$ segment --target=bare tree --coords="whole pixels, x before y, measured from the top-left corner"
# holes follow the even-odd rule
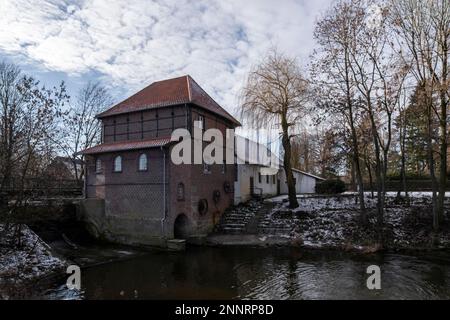
[[[359,111],[355,105],[356,87],[351,70],[351,56],[350,52],[354,43],[354,30],[357,28],[361,18],[354,9],[354,5],[353,1],[339,1],[333,7],[329,9],[317,23],[315,29],[314,36],[319,45],[319,49],[314,53],[314,61],[312,67],[312,72],[318,87],[319,94],[317,96],[322,98],[328,96],[329,103],[318,104],[326,108],[325,112],[336,113],[341,114],[341,120],[345,123],[349,130],[351,144],[352,166],[355,172],[358,188],[361,220],[363,224],[367,223],[367,219],[364,198],[364,189],[362,171],[360,160],[360,153],[356,129],[359,115]]]
[[[398,140],[400,152],[400,158],[401,162],[400,167],[400,172],[401,186],[398,191],[397,198],[401,198],[401,191],[405,192],[405,198],[407,199],[408,205],[410,201],[407,188],[406,177],[407,173],[406,171],[407,153],[406,155],[407,127],[408,110],[407,97],[406,90],[404,90],[402,97],[399,101],[398,114],[395,123],[398,133]]]
[[[445,191],[447,176],[447,147],[448,141],[447,118],[449,99],[449,62],[450,26],[450,2],[446,0],[425,1],[415,0],[390,0],[391,24],[396,31],[401,45],[404,50],[399,52],[404,61],[413,65],[412,72],[416,79],[418,84],[422,86],[423,97],[426,107],[426,116],[428,120],[428,164],[432,181],[433,197],[433,227],[437,231],[443,216]],[[440,162],[439,183],[437,183],[433,150],[432,130],[434,117],[437,117],[439,124],[439,154]],[[434,97],[438,99],[438,103],[434,103]]]
[[[95,116],[102,111],[103,111],[113,103],[112,99],[106,88],[99,83],[94,83],[88,82],[84,87],[80,89],[73,102],[70,103],[70,107],[67,113],[63,119],[63,126],[62,135],[59,140],[61,150],[72,160],[75,177],[79,181],[83,180],[84,168],[81,157],[78,152],[99,143],[101,139],[100,135],[101,131],[100,123]],[[81,166],[77,165],[81,162]]]
[[[32,78],[23,74],[19,68],[12,64],[1,62],[0,67],[0,194],[3,198],[0,202],[0,210],[2,220],[8,223],[16,211],[27,199],[32,194],[34,189],[41,187],[28,181],[41,176],[48,163],[48,154],[53,148],[51,142],[56,131],[56,122],[62,114],[61,110],[68,97],[65,92],[64,82],[58,88],[48,89],[39,86],[39,82]],[[7,231],[8,227],[3,229]]]
[[[350,54],[350,68],[360,97],[364,105],[364,110],[370,120],[375,159],[375,173],[377,184],[377,223],[380,239],[382,243],[386,184],[386,180],[388,165],[388,157],[392,142],[392,123],[393,115],[396,109],[406,75],[408,71],[408,65],[402,64],[396,58],[394,45],[390,40],[390,36],[386,21],[386,7],[375,1],[352,1],[352,9],[355,23]]]
[[[315,151],[314,138],[312,134],[305,130],[302,130],[301,132],[291,139],[291,163],[294,168],[300,169],[308,172],[312,171],[315,163]]]
[[[250,72],[243,90],[242,95],[243,100],[242,107],[242,117],[247,120],[257,128],[265,128],[274,127],[279,128],[284,152],[283,161],[284,169],[286,174],[288,187],[289,203],[290,208],[297,208],[298,204],[292,170],[291,159],[291,139],[295,133],[295,128],[302,119],[308,98],[308,89],[307,82],[301,72],[296,59],[292,58],[280,53],[276,49],[272,49],[260,64],[254,67]]]

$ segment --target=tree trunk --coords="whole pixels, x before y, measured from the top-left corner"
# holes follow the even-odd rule
[[[364,197],[364,188],[362,175],[361,170],[359,151],[358,145],[358,141],[355,127],[354,126],[353,115],[353,111],[351,106],[351,102],[349,99],[348,103],[350,103],[349,107],[350,117],[350,122],[352,138],[353,146],[353,159],[355,166],[356,178],[358,186],[358,192],[360,208],[360,217],[362,224],[366,225],[368,221],[366,213]]]
[[[400,115],[401,119],[401,122],[400,127],[401,125],[400,134],[400,140],[401,162],[401,169],[400,174],[401,182],[401,186],[398,191],[397,197],[400,198],[401,194],[401,190],[405,192],[405,197],[407,200],[409,206],[409,198],[406,181],[406,159],[405,148],[406,138],[405,134],[406,130],[405,126],[406,122],[406,114],[403,115]]]
[[[376,125],[372,107],[372,103],[368,98],[367,103],[368,113],[370,118],[372,134],[373,144],[374,142],[375,160],[375,171],[377,187],[377,229],[379,242],[382,244],[384,239],[383,235],[384,213],[384,181],[383,172],[385,166],[381,159],[381,151],[380,144],[378,138],[377,126]],[[370,93],[365,96],[370,97]]]
[[[349,160],[351,171],[350,170],[351,178],[351,190],[353,191],[357,191],[356,183],[355,170],[355,165],[353,155]]]
[[[443,218],[444,214],[444,204],[445,194],[447,179],[447,134],[447,90],[448,86],[441,85],[440,92],[440,126],[440,166],[439,187],[438,210],[437,214],[438,216],[439,223],[442,223]],[[447,54],[444,54],[442,77],[441,83],[447,84]],[[448,53],[447,47],[445,42],[445,47],[444,51]]]
[[[285,116],[282,121],[282,127],[283,131],[282,138],[282,143],[284,151],[284,158],[283,160],[286,177],[288,188],[289,208],[293,209],[299,207],[296,194],[296,190],[292,171],[291,160],[291,147],[289,135],[288,131],[288,127]]]
[[[371,166],[369,161],[366,161],[366,165],[368,172],[369,178],[369,182],[371,194],[371,197],[373,200],[374,196],[373,179]]]
[[[362,224],[365,225],[368,223],[364,199],[364,188],[362,175],[361,170],[358,142],[354,121],[353,114],[353,104],[351,95],[351,91],[349,71],[349,56],[348,49],[346,46],[345,51],[345,71],[346,93],[346,97],[350,123],[352,143],[353,145],[353,151],[352,153],[355,166],[356,175],[358,187],[358,191],[360,207],[360,219]]]
[[[432,116],[433,114],[432,107],[432,103],[431,97],[426,97],[427,101],[427,140],[426,138],[427,146],[427,155],[431,181],[432,187],[432,206],[433,224],[433,228],[436,233],[439,229],[440,225],[439,222],[437,196],[437,189],[438,189],[435,172],[435,164],[433,155],[433,151],[432,134],[433,136],[432,128],[432,124],[433,120]]]

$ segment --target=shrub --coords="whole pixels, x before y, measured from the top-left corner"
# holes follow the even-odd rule
[[[315,192],[319,194],[339,194],[345,191],[346,187],[344,182],[338,179],[333,179],[331,180],[326,180],[316,184],[315,188]]]

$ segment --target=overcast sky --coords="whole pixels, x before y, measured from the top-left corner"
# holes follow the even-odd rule
[[[19,64],[23,70],[34,75],[43,82],[52,85],[61,80],[66,81],[70,90],[74,91],[89,80],[99,80],[109,87],[117,102],[156,80],[189,74],[221,105],[232,112],[237,102],[236,98],[251,65],[258,62],[270,46],[275,45],[289,54],[298,56],[300,61],[305,65],[314,45],[312,34],[315,19],[331,4],[331,0],[270,0],[194,1],[172,0],[158,1],[106,0],[65,1],[49,0],[0,0],[0,60],[7,60]]]

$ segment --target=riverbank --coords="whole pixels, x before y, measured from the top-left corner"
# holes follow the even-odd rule
[[[6,230],[4,225],[0,225],[0,299],[19,299],[29,296],[30,289],[40,281],[44,279],[64,272],[68,262],[54,254],[49,246],[26,225],[12,225]]]
[[[82,229],[75,232],[72,225],[70,229],[54,221],[40,221],[39,226],[33,222],[34,231],[26,225],[11,224],[8,233],[3,230],[4,226],[0,224],[0,300],[15,299],[38,299],[49,294],[48,289],[56,282],[64,283],[67,277],[66,270],[68,265],[76,265],[82,268],[87,268],[134,258],[149,252],[145,249],[99,242],[85,236],[80,237],[80,233],[85,233]],[[64,295],[71,299],[83,299],[83,292],[73,290]]]
[[[256,211],[252,213],[255,219],[247,219],[258,225],[257,232],[250,234],[244,231],[237,234],[228,234],[214,233],[205,239],[206,244],[216,246],[292,246],[311,249],[326,249],[370,253],[381,250],[402,251],[441,250],[450,248],[450,223],[448,215],[450,205],[449,196],[445,199],[446,213],[440,233],[434,233],[432,229],[431,195],[425,192],[412,192],[410,196],[409,202],[404,198],[397,198],[396,193],[388,193],[386,207],[383,232],[383,245],[380,244],[380,239],[376,224],[376,200],[367,192],[366,197],[366,204],[369,221],[368,225],[362,226],[359,220],[359,205],[355,194],[347,193],[336,196],[298,195],[299,207],[292,210],[288,208],[287,195],[265,200],[273,206],[271,210],[262,214]],[[235,212],[239,212],[239,208],[234,208]],[[241,230],[248,230],[243,226]],[[248,206],[245,210],[248,214]]]

